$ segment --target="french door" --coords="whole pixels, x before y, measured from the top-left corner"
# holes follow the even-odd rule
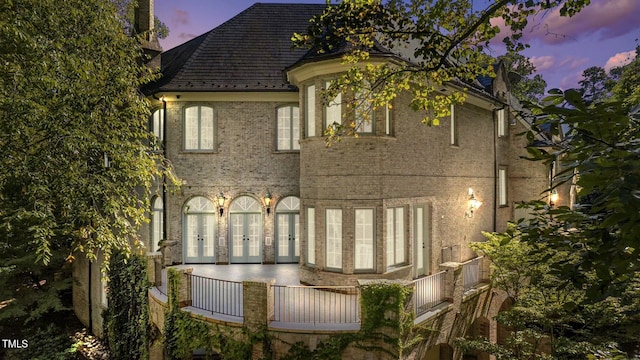
[[[299,246],[299,214],[287,213],[279,213],[276,217],[277,245],[276,262],[281,263],[295,263],[299,262],[300,253]]]
[[[429,206],[424,204],[422,205],[418,205],[414,207],[414,219],[413,223],[414,229],[414,271],[415,277],[418,277],[428,275],[430,271],[430,241],[429,237],[430,233],[429,216]]]
[[[232,244],[231,249],[231,262],[236,263],[261,263],[260,241],[261,235],[261,214],[257,213],[232,213],[230,216],[230,235]]]
[[[186,251],[185,262],[190,263],[211,263],[215,262],[214,251],[214,226],[215,216],[212,214],[185,214],[186,241],[185,243]]]

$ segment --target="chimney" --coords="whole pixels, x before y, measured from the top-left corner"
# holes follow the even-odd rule
[[[135,12],[135,19],[134,17],[135,25],[135,29],[137,34],[146,33],[150,34],[154,27],[154,0],[139,0]],[[147,40],[151,40],[149,34],[146,37]]]
[[[162,50],[156,34],[154,30],[155,15],[154,14],[154,0],[139,0],[134,12],[134,26],[137,34],[144,34],[144,38],[142,39],[142,47],[145,53],[148,57],[147,61],[147,65],[153,67],[160,67],[160,54]]]

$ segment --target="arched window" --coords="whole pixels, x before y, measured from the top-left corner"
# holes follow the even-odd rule
[[[205,106],[192,106],[185,109],[184,134],[184,149],[194,151],[207,151],[214,150],[215,129],[214,122],[214,113],[213,108]]]
[[[164,219],[163,199],[159,196],[157,196],[152,199],[151,216],[151,238],[150,243],[149,250],[154,252],[159,250],[159,242],[164,239],[164,225],[163,223]]]

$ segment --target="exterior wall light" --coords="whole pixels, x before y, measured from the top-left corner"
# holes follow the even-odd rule
[[[224,204],[226,199],[223,193],[221,192],[220,192],[217,198],[218,205],[219,209],[219,213],[222,218],[224,211]]]
[[[552,208],[556,205],[559,199],[559,195],[557,189],[553,189],[550,194],[549,196],[550,206]]]
[[[465,216],[471,218],[473,217],[474,213],[482,204],[482,202],[478,200],[475,196],[472,188],[469,188],[468,195],[469,193],[468,202],[468,207],[465,213]]]
[[[267,214],[270,214],[270,206],[272,198],[272,197],[269,191],[267,189],[267,192],[264,198],[264,202],[266,207]]]

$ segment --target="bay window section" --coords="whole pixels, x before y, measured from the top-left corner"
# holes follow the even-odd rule
[[[188,151],[209,151],[214,150],[214,140],[215,136],[214,131],[214,115],[213,108],[205,106],[192,106],[185,109],[185,121],[184,123],[185,135],[184,139],[185,143],[184,148]]]
[[[362,92],[358,92],[355,96],[355,132],[363,134],[370,134],[374,132],[374,117],[372,107],[372,99],[370,95],[367,95]]]
[[[406,262],[406,245],[404,215],[404,207],[398,207],[396,208],[388,208],[386,212],[387,217],[386,221],[387,229],[386,233],[387,255],[386,257],[387,261],[387,267],[390,267],[402,264]]]
[[[374,209],[355,209],[355,270],[374,270]]]
[[[299,150],[299,135],[300,129],[299,108],[296,106],[287,106],[278,108],[277,113],[277,150],[281,151],[288,150]]]
[[[326,209],[326,215],[325,217],[326,227],[325,235],[326,239],[325,244],[326,252],[325,260],[327,269],[334,269],[338,270],[342,269],[342,209]]]

